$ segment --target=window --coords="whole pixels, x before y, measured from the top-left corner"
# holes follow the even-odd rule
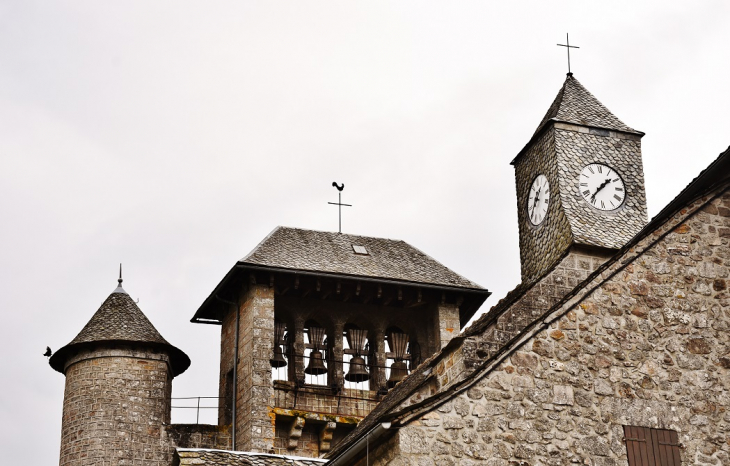
[[[386,366],[387,388],[392,388],[406,377],[409,373],[407,360],[411,359],[409,344],[409,335],[405,333],[399,328],[392,327],[386,330],[385,339],[387,348],[386,357]]]
[[[272,368],[272,380],[288,380],[288,352],[287,343],[288,337],[286,324],[283,322],[275,321],[274,342],[274,348],[270,364]]]
[[[680,449],[684,447],[678,442],[677,432],[672,430],[645,428],[647,427],[624,426],[624,440],[627,448],[628,466],[681,466],[680,453]]]
[[[346,324],[343,336],[343,365],[345,384],[345,388],[349,388],[363,390],[370,390],[370,368],[371,362],[370,345],[368,339],[368,331],[360,328],[353,324]]]
[[[313,385],[327,385],[328,366],[327,357],[329,346],[327,339],[326,329],[314,321],[306,321],[304,331],[304,345],[305,351],[304,355],[305,369],[305,383]]]

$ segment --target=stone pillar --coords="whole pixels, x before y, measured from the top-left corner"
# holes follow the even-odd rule
[[[379,327],[371,331],[370,339],[370,343],[374,357],[374,365],[371,369],[370,391],[377,391],[387,388],[386,374],[386,370],[385,366],[387,361],[385,351],[385,333],[383,329]]]
[[[343,341],[344,323],[338,319],[332,324],[333,331],[331,336],[333,357],[334,361],[330,363],[332,367],[331,366],[330,374],[332,374],[332,379],[330,380],[330,384],[336,384],[340,389],[344,389],[344,381],[343,362],[344,358],[343,349]]]
[[[227,425],[231,424],[233,415],[232,411],[233,405],[233,375],[235,344],[236,327],[236,307],[231,305],[229,310],[223,319],[221,327],[221,352],[220,361],[218,425]]]
[[[270,359],[273,353],[274,325],[274,288],[267,285],[251,284],[240,301],[239,357],[237,385],[236,430],[236,450],[252,451],[267,453],[273,450],[275,434],[275,420],[270,411],[273,401],[273,386],[271,378]]]
[[[168,356],[148,349],[129,347],[102,347],[84,350],[69,358],[64,369],[66,380],[63,409],[60,462],[60,466],[124,465],[141,464],[152,466],[170,466],[172,459],[172,449],[161,437],[163,425],[170,422],[171,373]]]
[[[450,304],[442,303],[437,306],[437,322],[438,334],[440,345],[439,349],[443,348],[452,338],[459,334],[460,330],[459,307],[455,304]]]
[[[304,381],[306,376],[304,371],[309,361],[304,358],[305,349],[304,336],[304,319],[300,316],[296,316],[294,321],[293,344],[294,355],[293,372],[293,377],[291,380],[298,383]]]

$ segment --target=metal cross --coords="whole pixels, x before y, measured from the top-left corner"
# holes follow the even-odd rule
[[[568,64],[568,75],[572,75],[570,68],[570,48],[580,48],[576,46],[570,46],[569,44],[569,40],[568,33],[566,33],[566,44],[557,44],[558,46],[562,46],[567,48]]]
[[[339,210],[339,233],[341,233],[341,207],[344,206],[353,206],[348,204],[343,204],[341,201],[341,193],[344,188],[344,182],[342,185],[338,185],[335,181],[334,183],[333,181],[332,186],[337,188],[338,192],[338,203],[328,202],[328,204],[335,205],[337,205]]]

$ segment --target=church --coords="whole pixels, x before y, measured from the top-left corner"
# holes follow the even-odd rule
[[[166,341],[119,284],[79,334],[50,358],[51,367],[66,376],[61,437],[60,466],[123,465],[326,465],[391,466],[452,465],[525,466],[581,464],[599,466],[730,464],[730,333],[730,150],[726,150],[650,221],[647,214],[641,147],[643,133],[624,124],[570,73],[530,140],[514,158],[522,282],[467,327],[491,293],[404,241],[281,227],[277,227],[223,277],[191,318],[193,323],[221,327],[218,425],[183,425],[170,423],[172,380],[192,363],[184,352]]]

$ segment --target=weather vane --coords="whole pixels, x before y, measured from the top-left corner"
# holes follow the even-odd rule
[[[333,187],[337,188],[338,192],[338,203],[328,202],[328,204],[335,205],[337,205],[339,210],[339,233],[341,233],[341,207],[344,206],[353,206],[349,204],[343,204],[341,201],[341,192],[343,191],[344,187],[344,182],[342,185],[338,185],[337,182],[333,182],[332,185]]]
[[[566,47],[567,51],[568,63],[568,75],[572,77],[572,73],[570,69],[570,48],[580,48],[577,46],[571,46],[569,43],[569,36],[567,32],[566,35],[566,44],[558,44],[556,45]]]

